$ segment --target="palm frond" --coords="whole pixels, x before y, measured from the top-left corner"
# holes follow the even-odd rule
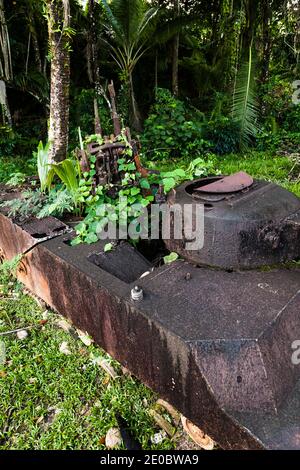
[[[241,148],[248,147],[257,135],[259,130],[259,126],[258,122],[259,118],[259,110],[255,94],[254,63],[252,56],[252,49],[250,46],[249,51],[249,60],[243,64],[237,75],[236,82],[236,87],[233,95],[232,116],[235,121],[238,125],[240,134],[240,144]]]
[[[157,8],[149,8],[149,6],[145,0],[113,0],[109,6],[106,0],[101,0],[107,15],[108,25],[106,25],[106,29],[111,28],[116,42],[119,46],[128,50],[133,49],[150,38],[152,32],[154,32],[154,19],[158,10]]]
[[[181,16],[170,19],[166,22],[161,22],[161,23],[155,32],[155,44],[161,44],[165,43],[171,39],[177,34],[183,31],[185,27],[193,25],[199,23],[200,19],[198,16],[190,15],[181,15]]]
[[[105,24],[106,29],[111,28],[117,42],[121,42],[123,37],[122,32],[122,26],[118,20],[118,19],[114,14],[114,13],[108,4],[106,0],[101,0],[101,2],[103,6],[107,16],[108,20],[108,24]]]

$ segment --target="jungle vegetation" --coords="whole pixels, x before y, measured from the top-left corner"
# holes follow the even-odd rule
[[[31,159],[39,141],[51,141],[49,161],[62,161],[78,143],[78,126],[83,135],[103,133],[109,135],[112,130],[111,112],[108,103],[108,85],[113,79],[117,93],[117,105],[124,124],[130,126],[133,134],[139,136],[148,159],[160,160],[186,157],[192,159],[194,154],[209,152],[219,155],[252,149],[296,152],[300,141],[300,107],[294,104],[291,96],[298,97],[296,81],[300,79],[300,6],[296,0],[214,0],[210,1],[176,0],[0,0],[0,99],[1,105],[0,158],[19,156],[23,161]]]

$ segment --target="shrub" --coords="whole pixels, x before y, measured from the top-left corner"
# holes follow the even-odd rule
[[[144,124],[144,131],[141,137],[141,140],[144,152],[148,159],[154,159],[188,157],[192,159],[200,155],[203,151],[208,149],[210,145],[203,137],[204,123],[204,118],[203,114],[196,110],[190,108],[184,103],[172,95],[171,92],[165,89],[158,89],[155,103],[150,110],[150,114]]]
[[[240,142],[239,129],[237,124],[230,118],[221,116],[216,120],[208,122],[206,130],[205,136],[212,144],[212,152],[223,155],[224,154],[233,153],[238,151]]]

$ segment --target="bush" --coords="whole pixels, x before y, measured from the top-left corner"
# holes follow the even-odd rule
[[[210,143],[203,139],[204,121],[203,114],[196,110],[190,108],[184,103],[173,96],[170,91],[163,89],[158,89],[155,103],[150,110],[150,114],[144,124],[144,131],[141,137],[141,141],[143,148],[143,153],[150,159],[176,158],[185,157],[192,159],[198,156],[210,147]]]
[[[226,117],[220,117],[214,121],[210,121],[207,126],[205,136],[212,144],[212,151],[215,153],[223,155],[223,154],[234,153],[238,151],[239,149],[240,138],[238,125],[230,118]]]
[[[47,127],[45,119],[37,119],[33,121],[29,119],[25,119],[17,126],[16,124],[13,129],[12,129],[7,126],[0,126],[0,157],[10,157],[14,155],[22,155],[24,158],[31,157],[33,151],[36,147],[38,143],[38,139],[44,138],[47,134]]]
[[[6,182],[10,179],[17,174],[21,174],[30,175],[34,174],[36,170],[35,165],[32,158],[27,160],[23,158],[19,157],[11,157],[13,158],[2,157],[0,160],[0,182]]]
[[[284,129],[275,132],[268,130],[264,129],[258,139],[258,144],[257,149],[261,151],[265,151],[267,150],[278,153],[286,152],[287,153],[292,153],[299,152],[300,144],[300,132],[289,132]]]

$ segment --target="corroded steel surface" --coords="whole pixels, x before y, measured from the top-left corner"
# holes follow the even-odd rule
[[[251,176],[244,172],[239,172],[228,176],[222,177],[211,183],[195,188],[195,191],[199,192],[203,192],[215,194],[223,194],[237,192],[249,188],[254,182]]]
[[[171,207],[176,204],[182,207],[186,204],[193,204],[196,211],[198,203],[204,205],[204,245],[202,249],[191,251],[186,246],[185,236],[181,239],[175,239],[174,230],[171,226],[171,239],[166,239],[165,243],[168,249],[176,252],[189,261],[194,264],[227,269],[250,269],[268,265],[273,265],[300,258],[300,198],[275,184],[262,181],[255,181],[251,187],[239,192],[228,194],[197,193],[195,198],[195,189],[205,181],[214,181],[215,177],[202,180],[185,183],[177,188],[175,192],[169,194],[168,202]],[[187,226],[193,226],[194,220],[189,223],[185,220]]]
[[[42,219],[30,218],[32,219],[26,219],[22,224],[19,220],[17,224],[0,212],[0,228],[1,248],[4,258],[11,259],[21,253],[23,253],[30,249],[38,243],[57,236],[69,230],[68,227],[62,222],[53,217],[49,217]]]
[[[96,266],[91,260],[96,253],[103,253],[105,241],[92,245],[68,246],[68,235],[46,241],[35,246],[23,257],[18,274],[19,279],[53,308],[70,319],[78,327],[89,332],[98,344],[216,440],[222,447],[227,449],[300,448],[300,401],[298,397],[300,367],[291,364],[291,344],[300,329],[300,271],[296,269],[265,272],[226,272],[195,268],[188,263],[179,261],[156,269],[137,282],[144,292],[143,300],[139,302],[132,301],[130,295],[134,283],[125,282],[110,273],[106,265]],[[0,231],[0,247],[8,243]],[[20,237],[19,227],[15,227],[13,237]],[[15,242],[11,244],[16,249],[21,246]],[[4,223],[13,225],[7,218]],[[122,248],[118,254],[122,259]]]

